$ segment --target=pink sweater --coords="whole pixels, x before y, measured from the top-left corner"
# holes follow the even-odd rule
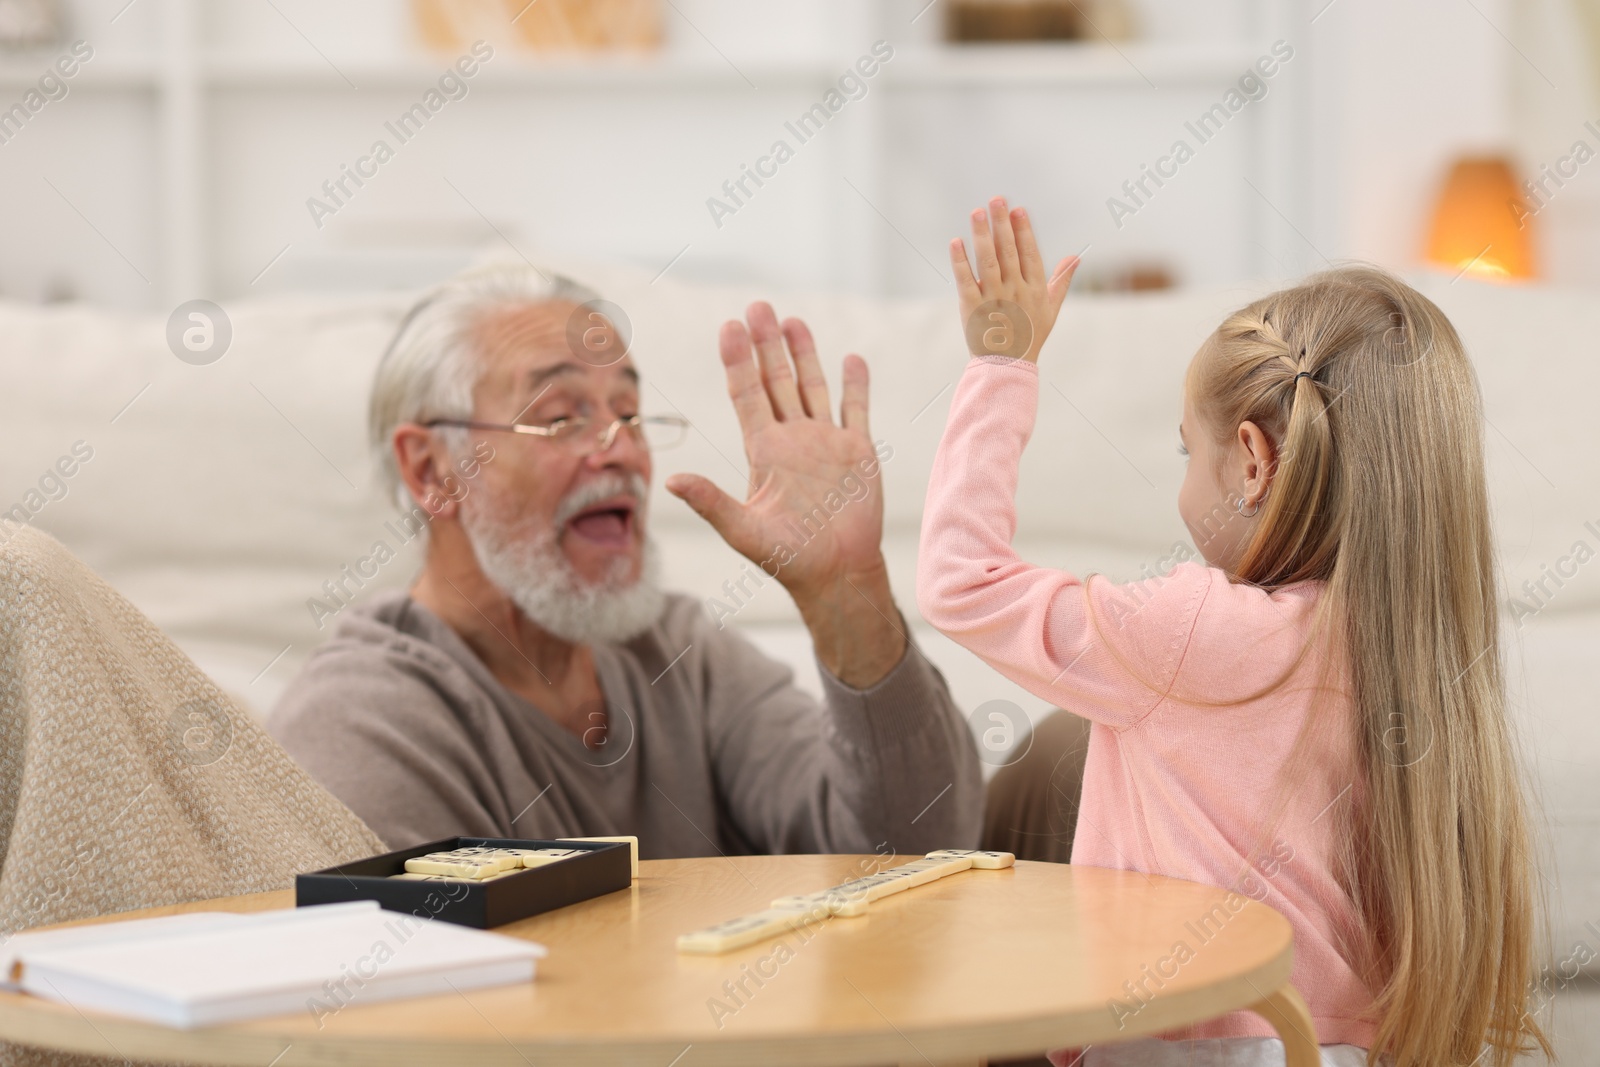
[[[917,586],[919,608],[933,625],[1032,693],[1093,722],[1073,851],[1074,863],[1160,874],[1228,888],[1268,904],[1290,919],[1295,939],[1294,984],[1310,1004],[1320,1043],[1371,1046],[1371,994],[1339,952],[1340,932],[1355,928],[1351,903],[1332,872],[1338,807],[1357,802],[1354,712],[1336,665],[1328,688],[1314,695],[1324,658],[1313,650],[1296,666],[1322,585],[1311,581],[1267,593],[1197,563],[1182,563],[1164,576],[1124,585],[1029,565],[1012,550],[1018,463],[1034,424],[1040,383],[1035,365],[987,356],[970,362],[956,392],[931,477],[922,527]],[[1168,1037],[1276,1036],[1265,1020],[1242,1011]],[[1109,1009],[1124,1020],[1159,991],[1159,984],[1131,973],[1127,999]],[[1314,710],[1320,720],[1288,786],[1279,781],[1297,738]],[[1289,672],[1288,684],[1258,699],[1239,701]]]

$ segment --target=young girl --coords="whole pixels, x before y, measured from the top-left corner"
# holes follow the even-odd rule
[[[1254,302],[1226,319],[1201,347],[1186,373],[1180,434],[1189,464],[1177,506],[1205,560],[1126,586],[1028,565],[1011,550],[1018,463],[1036,417],[1038,358],[1078,263],[1070,257],[1047,275],[1026,214],[998,199],[972,216],[977,277],[958,238],[950,249],[973,356],[956,392],[926,498],[917,582],[919,606],[928,621],[1033,693],[1093,722],[1072,860],[1236,888],[1282,912],[1295,930],[1294,984],[1310,1005],[1326,1065],[1393,1063],[1395,1067],[1507,1067],[1524,1046],[1549,1046],[1527,1007],[1535,970],[1530,847],[1505,707],[1477,386],[1459,338],[1436,305],[1378,269],[1340,268]],[[1282,1047],[1264,1019],[1241,1012],[1166,1038],[1091,1048],[1087,1063],[1282,1064]]]

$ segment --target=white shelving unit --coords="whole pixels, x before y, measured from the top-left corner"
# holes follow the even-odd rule
[[[98,62],[85,66],[73,80],[73,87],[94,91],[136,89],[154,90],[160,87],[162,76],[161,68],[154,60],[144,61],[112,60],[104,63]],[[35,85],[49,57],[43,57],[32,63],[17,59],[0,60],[0,90],[24,90]]]
[[[1243,0],[1249,7],[1250,39],[951,48],[933,43],[903,43],[871,84],[870,104],[857,106],[810,168],[823,176],[791,181],[791,214],[816,214],[809,231],[782,219],[770,222],[771,236],[707,234],[696,204],[640,227],[636,248],[602,247],[597,252],[666,262],[677,248],[710,247],[700,273],[736,274],[760,257],[754,246],[811,234],[816,242],[788,281],[896,293],[934,284],[910,254],[930,262],[941,249],[915,232],[919,216],[896,214],[896,205],[925,199],[942,218],[961,218],[946,205],[985,182],[1005,181],[1009,171],[984,174],[958,140],[940,149],[941,108],[954,115],[980,96],[1035,110],[1053,130],[1022,146],[1015,170],[1051,195],[1040,170],[1103,167],[1109,176],[1087,186],[1116,196],[1112,173],[1137,177],[1141,157],[1129,144],[1107,145],[1178,102],[1211,100],[1303,17],[1297,0]],[[254,284],[248,264],[267,263],[275,248],[324,241],[285,209],[280,187],[314,192],[316,182],[276,178],[266,210],[230,161],[252,144],[241,124],[258,125],[282,145],[243,174],[315,169],[290,155],[320,153],[318,123],[344,121],[344,110],[412,96],[438,77],[448,59],[415,55],[331,60],[308,39],[252,52],[206,39],[214,14],[195,0],[143,0],[150,54],[109,53],[86,65],[73,87],[77,94],[142,101],[154,111],[154,274],[142,303],[168,307],[196,295],[233,296]],[[738,151],[758,150],[794,101],[820,98],[849,60],[728,59],[705,49],[669,48],[651,57],[551,60],[501,53],[471,83],[476,108],[537,127],[554,100],[570,109],[597,106],[603,123],[655,107],[681,126],[686,147],[662,171],[661,184],[679,180],[672,167],[737,175]],[[1234,220],[1217,253],[1226,275],[1279,276],[1310,266],[1299,226],[1312,201],[1304,166],[1310,134],[1308,46],[1294,74],[1274,86],[1272,107],[1256,105],[1214,170],[1237,171],[1227,182],[1210,174],[1206,196],[1183,216],[1201,222],[1208,213]],[[496,228],[536,234],[540,250],[571,246],[556,215],[502,198],[499,206],[473,210]],[[1186,256],[1185,224],[1150,223],[1128,254],[1166,255],[1166,240]],[[894,38],[900,16],[892,0],[879,0],[859,19],[864,41]],[[12,58],[0,65],[0,90],[16,93],[38,78],[39,64]],[[1080,233],[1096,224],[1088,193],[1073,193],[1072,228]],[[276,210],[284,219],[269,238],[248,232],[255,216]],[[582,174],[570,174],[546,199],[570,199],[587,186]],[[395,218],[424,217],[426,209],[397,197],[383,209]],[[487,116],[461,139],[469,148],[497,135]],[[305,130],[302,139],[271,129],[292,114]],[[1062,143],[1080,135],[1094,144],[1067,158]],[[773,121],[743,118],[768,98]],[[630,194],[621,191],[608,200],[626,216]],[[320,173],[334,173],[340,157],[324,154]],[[680,192],[667,204],[682,208],[690,194]],[[714,194],[718,182],[702,178],[698,187]]]
[[[928,48],[907,49],[882,70],[880,83],[901,89],[972,86],[1057,86],[1142,87],[1149,80],[1170,87],[1228,80],[1256,58],[1248,48],[1198,45],[1109,45],[1073,43],[1046,47],[975,46],[959,51]],[[558,88],[566,89],[623,88],[663,89],[743,86],[747,76],[762,90],[788,86],[827,86],[840,72],[840,64],[821,61],[742,63],[737,70],[725,62],[689,57],[662,55],[516,61],[514,66],[486,67],[473,83],[478,87],[501,89]],[[419,57],[380,63],[341,64],[337,70],[324,63],[277,60],[247,55],[208,58],[198,70],[207,85],[232,88],[345,88],[345,77],[361,88],[412,88],[437,76],[441,64]],[[154,82],[153,69],[142,74]]]

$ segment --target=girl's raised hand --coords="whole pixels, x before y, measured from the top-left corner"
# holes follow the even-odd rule
[[[962,239],[954,238],[949,246],[969,348],[973,355],[1000,355],[1034,362],[1054,324],[1080,259],[1075,256],[1064,258],[1047,277],[1026,210],[1019,208],[1008,211],[1004,198],[994,197],[986,210],[975,210],[971,217],[977,268],[975,277]]]

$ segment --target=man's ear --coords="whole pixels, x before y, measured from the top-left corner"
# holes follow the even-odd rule
[[[438,435],[418,424],[408,423],[396,426],[391,439],[391,445],[399,474],[413,500],[417,502],[435,519],[456,514],[459,507],[459,495],[446,491],[446,479],[455,484],[450,459]]]
[[[1244,421],[1238,428],[1237,434],[1238,452],[1242,467],[1242,494],[1246,502],[1257,502],[1266,495],[1276,471],[1277,453],[1271,440],[1258,425],[1250,421]]]

